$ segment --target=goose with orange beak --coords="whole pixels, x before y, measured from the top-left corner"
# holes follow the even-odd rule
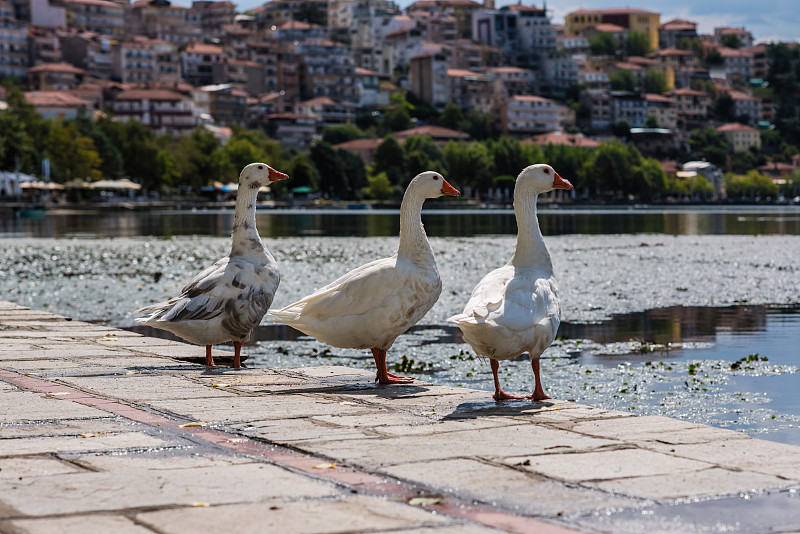
[[[183,288],[179,295],[168,300],[139,309],[136,313],[148,313],[147,317],[136,319],[140,323],[171,332],[189,341],[206,347],[205,360],[207,366],[213,366],[212,345],[220,343],[234,341],[234,369],[241,367],[241,346],[266,313],[272,302],[280,281],[280,275],[276,261],[260,238],[256,226],[256,202],[259,188],[290,177],[263,163],[253,163],[244,167],[240,175],[232,231],[232,244],[230,253],[200,273]]]
[[[507,264],[489,273],[476,285],[462,313],[449,318],[462,330],[464,338],[478,355],[489,358],[495,389],[493,397],[497,401],[527,398],[539,401],[550,398],[544,391],[541,381],[539,359],[541,355],[554,339],[560,322],[560,305],[557,282],[553,272],[552,262],[540,230],[536,213],[537,195],[556,189],[572,190],[573,186],[548,165],[539,164],[527,167],[517,177],[514,194],[514,207],[518,228],[516,250]],[[528,351],[535,380],[534,393],[526,397],[507,393],[502,390],[498,377],[499,361],[515,358]]]
[[[376,260],[356,268],[306,297],[279,310],[269,312],[277,320],[334,347],[342,348],[371,349],[377,370],[376,380],[381,384],[404,384],[412,382],[414,378],[394,375],[388,372],[386,365],[386,355],[396,338],[420,320],[438,300],[442,287],[433,252],[421,221],[421,210],[425,199],[443,196],[459,196],[459,192],[438,173],[427,171],[416,176],[407,187],[401,205],[399,243],[398,252],[392,257]]]

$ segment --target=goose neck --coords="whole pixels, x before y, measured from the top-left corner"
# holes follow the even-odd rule
[[[407,189],[401,204],[399,246],[398,255],[411,257],[415,262],[425,257],[434,258],[421,219],[421,211],[425,198],[414,194]]]
[[[249,187],[240,187],[237,194],[232,232],[232,245],[231,256],[259,256],[264,254],[264,246],[257,231],[255,214],[258,189]]]
[[[518,267],[541,267],[552,270],[552,264],[539,226],[536,207],[538,195],[528,196],[524,198],[519,195],[515,195],[514,207],[518,230],[517,245],[511,263]]]

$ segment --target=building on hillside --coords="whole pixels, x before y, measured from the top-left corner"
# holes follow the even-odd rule
[[[725,44],[725,40],[730,36],[735,36],[739,42],[739,48],[748,48],[753,46],[754,40],[752,34],[744,28],[722,27],[716,27],[714,30],[714,42],[721,44]]]
[[[253,128],[266,127],[266,116],[278,113],[289,113],[293,112],[293,107],[291,103],[287,102],[285,95],[279,92],[273,92],[253,97],[247,98],[247,114],[249,127]]]
[[[323,129],[328,126],[355,122],[355,104],[348,102],[338,102],[328,97],[317,97],[306,101],[298,102],[295,107],[297,114],[314,118],[319,130]]]
[[[430,52],[412,57],[410,62],[409,73],[409,83],[411,91],[421,99],[438,110],[442,110],[450,100],[450,94],[449,79],[447,75],[449,64],[447,56],[441,52]]]
[[[55,2],[51,3],[50,0],[27,0],[16,4],[17,11],[21,8],[27,11],[27,15],[22,15],[18,12],[16,18],[19,20],[29,21],[33,25],[44,28],[63,28],[67,27],[66,10],[60,3]]]
[[[518,95],[533,94],[536,86],[536,75],[533,70],[510,66],[503,66],[501,67],[489,67],[485,68],[486,75],[498,85],[504,98]]]
[[[44,91],[34,91],[24,93],[25,100],[35,108],[38,114],[47,119],[60,120],[74,119],[78,117],[91,115],[92,107],[88,101],[79,98],[64,90],[46,90]]]
[[[125,34],[125,4],[104,0],[62,0],[67,14],[67,27],[83,32],[92,32],[117,38],[122,38]]]
[[[578,34],[588,27],[603,23],[614,24],[625,28],[632,32],[642,33],[648,37],[652,49],[657,49],[659,44],[660,13],[632,8],[619,8],[617,9],[580,9],[567,14],[565,18],[565,32],[569,34]]]
[[[193,0],[192,4],[189,10],[197,15],[203,35],[206,39],[223,37],[224,33],[223,26],[234,24],[236,16],[236,4],[226,0]]]
[[[588,121],[588,126],[593,129],[598,130],[607,130],[612,126],[611,119],[610,91],[603,89],[588,89],[581,92],[580,99],[582,108],[586,110],[587,116],[580,119],[583,121]]]
[[[112,46],[112,76],[123,83],[170,82],[177,82],[181,79],[180,58],[174,45],[169,42],[141,37],[128,41],[120,41]]]
[[[315,118],[295,113],[275,113],[267,116],[267,132],[272,138],[281,140],[281,144],[302,149],[310,148],[320,137],[317,132],[318,131],[317,122]]]
[[[733,101],[733,116],[740,120],[745,117],[748,122],[757,123],[762,118],[761,99],[752,95],[739,91],[731,90],[727,92],[731,97]]]
[[[556,32],[545,9],[517,4],[513,4],[497,9],[479,9],[473,17],[473,36],[476,41],[502,50],[508,57],[512,65],[538,71],[543,68],[543,60],[553,55],[556,49]]]
[[[647,101],[642,94],[630,91],[610,91],[610,117],[612,125],[625,120],[632,128],[640,128],[645,126],[647,115]]]
[[[455,19],[458,38],[470,39],[474,37],[473,28],[473,19],[477,11],[485,6],[485,3],[480,3],[470,0],[417,0],[406,7],[406,13],[421,12],[425,12],[430,14],[441,13],[450,15]]]
[[[27,78],[30,53],[30,47],[28,41],[28,26],[7,16],[0,18],[0,78],[8,78],[15,77],[23,80]],[[10,5],[6,3],[8,7],[10,12]]]
[[[301,10],[308,12],[315,12],[321,15],[327,20],[328,16],[328,12],[329,0],[271,0],[249,11],[255,18],[255,23],[257,30],[268,30],[274,26],[276,27],[288,21],[297,20],[302,16]]]
[[[182,78],[189,83],[196,86],[208,85],[213,83],[213,65],[221,61],[225,56],[224,50],[219,46],[200,43],[191,43],[180,53],[181,59]]]
[[[663,156],[673,152],[678,148],[677,137],[675,131],[665,128],[659,128],[635,127],[630,129],[631,142],[636,146],[639,151],[648,156]]]
[[[568,146],[584,148],[592,150],[597,148],[600,143],[581,134],[570,134],[558,131],[554,131],[530,137],[519,141],[523,144],[528,144],[543,147],[550,145],[559,146]]]
[[[447,75],[449,83],[449,101],[454,103],[464,110],[475,110],[482,113],[491,112],[496,101],[494,85],[490,77],[483,73],[462,69],[447,69]]]
[[[51,91],[76,88],[90,74],[86,71],[78,68],[68,63],[62,62],[61,63],[41,64],[28,69],[28,82],[31,89],[38,91]]]
[[[166,0],[137,0],[131,4],[126,18],[129,35],[146,36],[150,38],[167,42],[177,46],[202,39],[203,34],[198,15],[185,7]]]
[[[729,123],[715,129],[726,139],[730,152],[739,153],[747,152],[752,148],[757,150],[761,150],[761,144],[760,133],[756,128],[738,123]]]
[[[727,80],[740,81],[746,81],[750,79],[752,70],[752,66],[753,52],[749,49],[736,49],[724,47],[720,47],[718,51],[723,60],[722,69]]]
[[[246,126],[248,117],[248,113],[247,100],[248,96],[246,92],[235,88],[229,84],[220,84],[218,85],[209,85],[201,87],[199,91],[208,94],[208,101],[209,111],[215,124],[225,126]]]
[[[61,47],[63,59],[74,66],[87,71],[91,77],[109,80],[113,75],[112,61],[112,44],[114,40],[107,36],[91,32],[73,32],[61,36]]]
[[[262,94],[267,91],[266,82],[265,69],[263,65],[252,61],[233,59],[226,57],[220,61],[212,65],[212,81],[214,85],[227,84],[231,84],[240,88],[250,95],[257,95]]]
[[[360,97],[356,82],[356,67],[348,46],[325,39],[308,39],[296,45],[292,45],[300,67],[299,75],[300,89],[300,97],[307,100],[318,97],[327,97],[336,101],[356,103]]]
[[[30,54],[30,64],[34,65],[59,63],[63,61],[60,40],[58,36],[58,30],[33,26],[28,26],[28,39]]]
[[[646,105],[646,113],[647,117],[655,117],[658,127],[670,130],[674,130],[677,126],[677,107],[674,99],[663,95],[650,93],[645,95]]]
[[[500,120],[502,131],[505,134],[521,138],[550,131],[562,130],[575,121],[570,115],[570,110],[552,100],[537,96],[527,95],[517,95],[505,102],[500,111]]]
[[[428,125],[424,125],[405,130],[393,133],[393,135],[401,145],[410,137],[430,137],[437,146],[442,147],[452,141],[467,141],[471,138],[467,133],[438,126]]]
[[[356,68],[355,74],[356,80],[355,86],[358,92],[358,99],[357,103],[358,107],[365,107],[388,106],[390,99],[390,93],[382,88],[376,72],[362,68]]]
[[[112,112],[118,120],[126,121],[135,120],[151,128],[158,134],[180,134],[193,130],[195,126],[191,98],[178,92],[165,89],[136,88],[123,91],[116,96],[112,106]]]
[[[683,44],[698,39],[697,28],[697,23],[686,19],[676,18],[662,24],[659,30],[659,48],[665,49],[670,48],[678,48],[679,44]]]
[[[678,118],[682,123],[683,128],[689,130],[694,128],[703,127],[711,109],[712,101],[711,95],[705,92],[686,88],[672,90],[668,95],[674,99],[677,107]]]

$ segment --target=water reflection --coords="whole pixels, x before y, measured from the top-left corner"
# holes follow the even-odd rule
[[[540,222],[544,235],[577,234],[623,234],[652,233],[676,235],[772,234],[800,235],[800,207],[737,207],[618,209],[562,209],[544,208],[540,210]],[[230,234],[233,218],[233,210],[165,211],[149,211],[137,212],[117,211],[49,212],[46,217],[33,219],[10,217],[0,219],[0,235],[19,237],[119,237],[197,235],[212,236],[226,236]],[[398,234],[399,212],[395,210],[273,210],[261,209],[257,216],[260,233],[266,237],[282,237],[312,235],[339,236],[392,236]],[[443,210],[427,209],[422,212],[427,232],[432,236],[471,236],[516,233],[516,225],[512,209],[491,209]]]

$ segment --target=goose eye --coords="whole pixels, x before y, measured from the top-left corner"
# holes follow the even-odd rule
[[[263,170],[264,166],[263,168],[263,165],[260,165],[256,168],[259,170]]]
[[[549,174],[550,172],[551,171],[547,168],[545,168],[544,171],[545,174]]]
[[[439,177],[438,176],[434,176],[433,179],[436,181],[438,181]]]

